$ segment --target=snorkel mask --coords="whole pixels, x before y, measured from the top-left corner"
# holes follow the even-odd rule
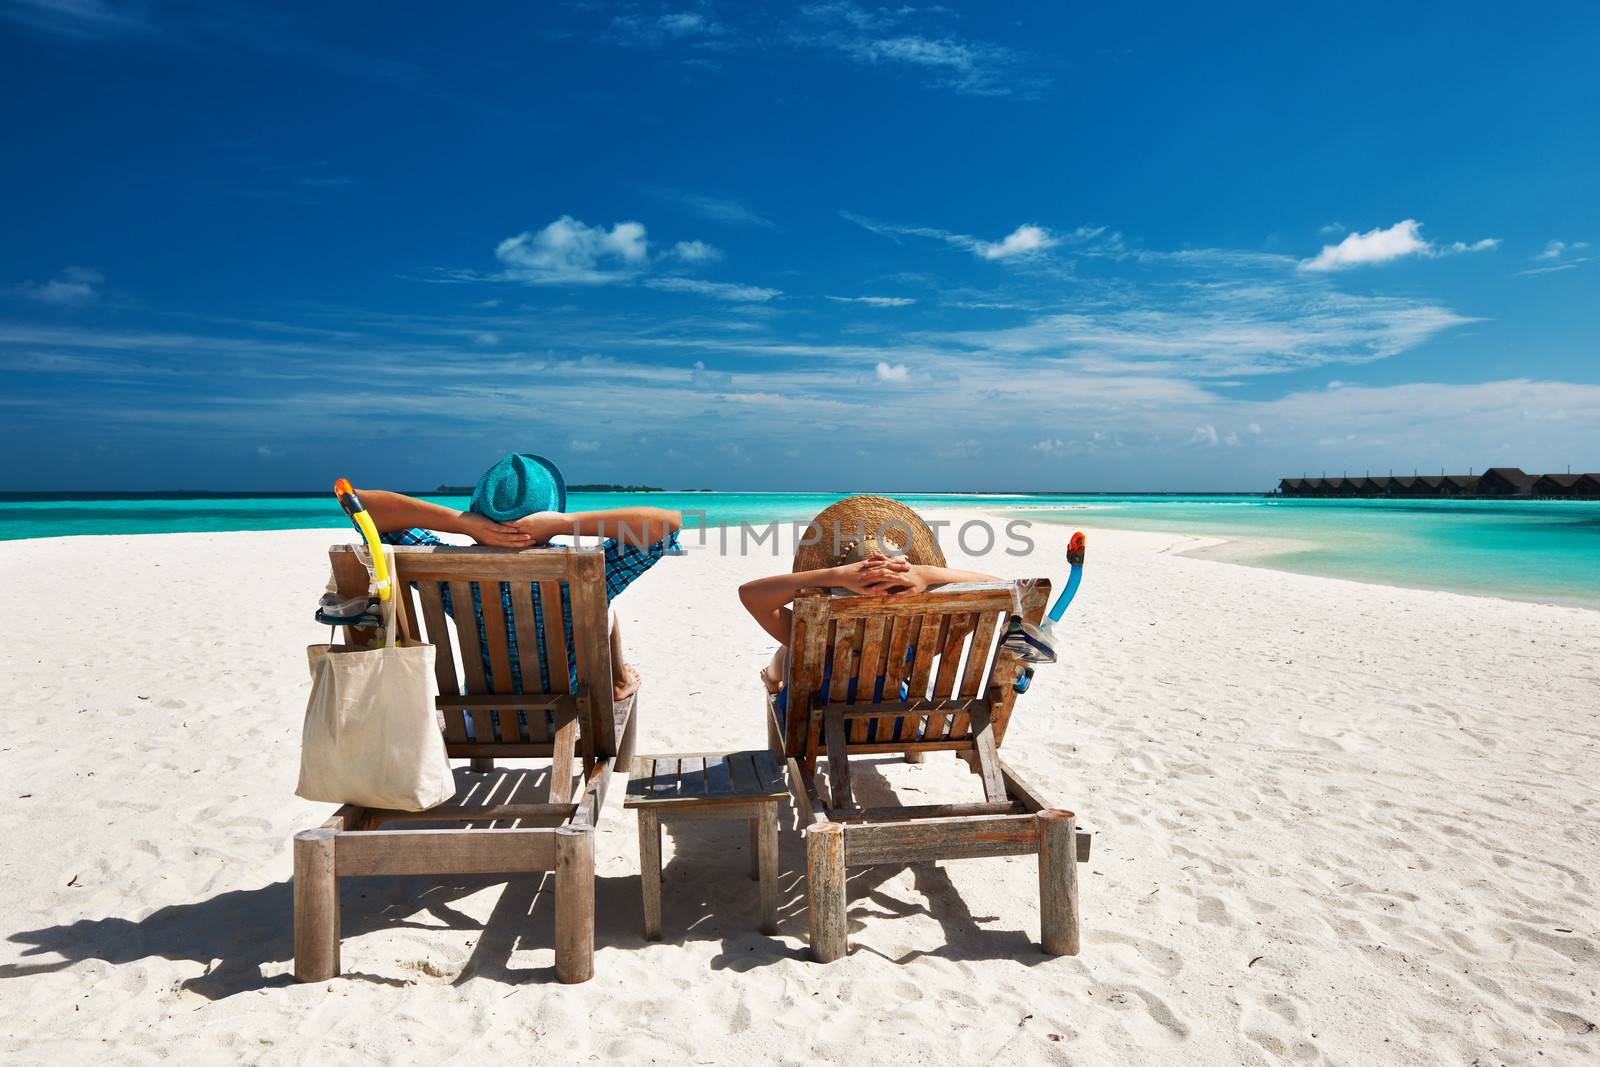
[[[373,576],[372,590],[376,595],[366,594],[353,597],[341,597],[331,581],[328,589],[319,602],[315,617],[318,622],[326,625],[362,627],[382,624],[381,604],[393,596],[393,587],[379,534],[374,523],[348,480],[340,477],[334,485],[334,493],[344,511],[361,534],[367,549]]]
[[[1081,583],[1086,545],[1085,535],[1081,531],[1074,533],[1069,542],[1067,552],[1069,574],[1067,582],[1041,624],[1037,627],[1025,622],[1022,612],[1020,588],[1014,590],[1013,610],[1000,643],[1001,649],[1017,656],[1026,667],[1015,681],[1016,692],[1025,692],[1031,683],[1034,665],[1057,662],[1058,655],[1054,628],[1074,598]]]

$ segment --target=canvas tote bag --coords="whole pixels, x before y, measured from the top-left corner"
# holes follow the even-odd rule
[[[435,706],[434,672],[435,648],[430,644],[397,638],[398,589],[383,606],[384,645],[364,650],[345,645],[321,644],[307,647],[312,685],[304,722],[298,796],[306,799],[393,810],[420,811],[447,801],[456,791],[441,731],[442,720]],[[390,574],[395,574],[392,550],[385,548]]]

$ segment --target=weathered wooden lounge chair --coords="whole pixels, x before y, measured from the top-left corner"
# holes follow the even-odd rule
[[[493,772],[496,759],[550,759],[550,775],[543,800],[530,799],[537,773],[529,768],[458,777],[458,795],[441,806],[419,812],[375,810],[345,805],[319,828],[297,834],[294,841],[294,973],[301,982],[326,980],[339,973],[339,878],[348,876],[555,872],[555,972],[562,983],[582,982],[593,976],[594,834],[611,772],[631,756],[635,728],[634,701],[614,702],[603,551],[597,548],[547,548],[519,551],[485,548],[403,547],[394,549],[401,633],[435,644],[438,699],[448,755],[471,760],[471,771]],[[342,592],[359,595],[370,578],[353,545],[335,545],[329,553]],[[560,619],[563,595],[572,609],[571,645]],[[418,822],[461,824],[457,829],[407,829]],[[484,607],[482,629],[472,624],[475,593]],[[512,673],[512,633],[521,681],[519,693]],[[511,618],[504,609],[502,586],[511,596]],[[456,624],[447,621],[445,587]],[[456,647],[463,677],[457,677]]]
[[[1014,683],[1024,667],[1016,653],[996,645],[1014,605],[1012,582],[947,587],[923,594],[896,596],[831,596],[818,590],[795,598],[785,716],[769,700],[769,744],[785,760],[807,843],[809,923],[812,956],[828,963],[846,954],[846,869],[850,867],[1037,853],[1039,860],[1043,948],[1052,955],[1072,955],[1080,950],[1076,863],[1087,861],[1089,836],[1077,832],[1073,812],[1054,809],[998,756],[1017,694]],[[908,759],[936,751],[955,751],[981,780],[985,798],[982,803],[860,807],[853,797],[849,761],[855,755],[905,754]],[[1023,618],[1037,625],[1049,594],[1048,581],[1022,587]],[[818,784],[817,762],[826,755],[826,784]],[[901,700],[900,680],[909,675],[907,699]]]

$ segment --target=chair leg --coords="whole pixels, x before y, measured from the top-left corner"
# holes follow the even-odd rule
[[[491,757],[473,757],[470,762],[470,769],[474,772],[492,772],[495,768],[495,760]]]
[[[565,985],[588,981],[593,975],[595,904],[594,839],[591,827],[563,826],[556,833],[555,912],[555,969],[557,980]]]
[[[338,887],[335,863],[336,830],[322,828],[299,832],[293,839],[293,917],[294,977],[301,982],[319,982],[335,978],[340,973],[340,925]]]
[[[773,706],[774,698],[769,696],[766,717],[768,744],[768,749],[781,764],[783,758],[784,741],[779,732]]]
[[[777,885],[778,847],[778,805],[774,803],[764,803],[759,820],[752,820],[752,827],[759,823],[759,840],[757,844],[759,887],[761,906],[761,932],[774,935],[777,931],[778,889]]]
[[[1077,873],[1077,838],[1074,812],[1048,808],[1036,814],[1039,844],[1040,906],[1043,950],[1050,955],[1078,955],[1080,948],[1080,930]]]
[[[847,953],[846,919],[847,909],[844,852],[844,827],[836,823],[823,823],[806,829],[808,869],[808,918],[812,958],[818,963],[831,963]]]
[[[638,694],[636,691],[632,709],[628,717],[628,723],[619,742],[618,757],[614,764],[614,773],[628,775],[631,771],[632,758],[636,750],[636,741],[639,716]]]
[[[926,752],[920,751],[910,751],[906,753],[904,759],[907,764],[923,764],[926,759]]]
[[[659,816],[652,811],[640,810],[638,824],[640,847],[640,871],[644,919],[644,935],[647,940],[661,940],[661,903],[662,885],[661,862],[661,833]]]

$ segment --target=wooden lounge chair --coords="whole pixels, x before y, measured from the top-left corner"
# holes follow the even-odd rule
[[[1076,954],[1080,948],[1076,864],[1087,860],[1089,836],[1077,834],[1074,813],[1053,808],[1000,759],[999,752],[1017,695],[1014,683],[1024,667],[1014,652],[996,646],[1014,606],[1011,582],[956,586],[902,597],[832,596],[817,590],[795,599],[785,717],[769,700],[769,744],[785,760],[807,843],[809,921],[812,956],[828,963],[846,954],[846,867],[1037,853],[1039,860],[1043,948],[1052,955]],[[904,754],[909,760],[934,751],[955,751],[982,781],[983,803],[862,807],[853,798],[849,759],[856,755]],[[1037,625],[1045,608],[1050,585],[1043,581],[1022,587],[1023,618]],[[827,781],[820,784],[815,771],[820,755],[827,759]],[[909,674],[909,692],[902,702],[899,682]]]
[[[301,981],[321,981],[339,974],[339,877],[382,875],[555,872],[555,972],[561,983],[583,982],[593,976],[594,834],[612,770],[631,756],[635,727],[634,700],[614,702],[603,551],[597,548],[547,548],[519,551],[485,548],[401,547],[394,550],[401,631],[435,644],[439,707],[448,755],[470,760],[474,772],[493,772],[496,759],[548,758],[551,772],[543,798],[532,796],[536,771],[524,769],[458,777],[458,796],[435,808],[412,813],[342,806],[322,827],[297,834],[294,841],[294,975]],[[329,554],[342,593],[358,596],[370,579],[352,545],[335,545]],[[570,601],[576,690],[571,689],[568,643],[559,615],[563,592]],[[508,633],[514,631],[522,685],[516,693]],[[483,604],[483,631],[471,624],[475,591]],[[407,829],[416,822],[462,824],[450,829]],[[442,588],[448,587],[456,625],[449,623]],[[502,582],[512,597],[509,625],[501,596]],[[463,677],[457,677],[456,647]]]

